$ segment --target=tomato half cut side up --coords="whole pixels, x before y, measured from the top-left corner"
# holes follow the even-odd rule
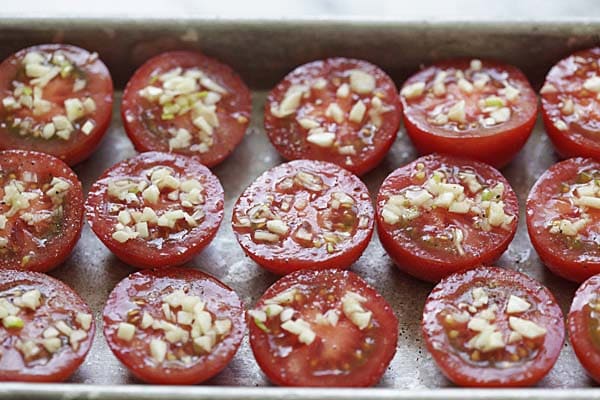
[[[107,68],[99,59],[97,54],[71,45],[53,44],[44,44],[23,49],[4,60],[0,66],[0,149],[18,149],[38,151],[52,154],[70,165],[74,165],[88,158],[100,143],[109,125],[112,113],[113,89],[111,77]]]
[[[542,262],[555,274],[572,281],[581,282],[594,275],[600,273],[600,250],[596,239],[600,233],[600,164],[592,159],[572,158],[555,164],[542,174],[529,193],[526,210],[526,219],[530,239]]]
[[[308,63],[298,67],[287,75],[269,94],[265,106],[264,122],[266,131],[273,145],[282,156],[288,160],[301,159],[313,159],[333,162],[360,176],[374,168],[384,157],[395,140],[399,128],[401,111],[395,84],[387,74],[376,66],[365,61],[345,58],[329,58]]]
[[[570,309],[567,321],[567,327],[571,344],[577,357],[588,373],[595,381],[600,382],[600,331],[598,328],[600,320],[600,275],[595,275],[584,282],[576,292]]]
[[[524,145],[532,132],[537,116],[537,97],[524,74],[516,67],[489,60],[476,60],[459,59],[440,62],[425,68],[408,79],[401,90],[400,95],[403,111],[403,117],[407,132],[413,143],[420,153],[425,154],[438,152],[480,160],[499,168],[510,162]]]
[[[0,230],[0,269],[17,269],[42,272],[48,271],[58,266],[68,258],[80,237],[83,221],[84,202],[81,184],[76,175],[64,162],[53,156],[38,152],[18,150],[0,151]]]
[[[169,153],[147,152],[119,163],[108,169],[90,188],[86,204],[87,220],[95,234],[116,256],[126,263],[141,268],[149,268],[175,266],[187,262],[211,242],[217,232],[223,217],[224,193],[218,178],[206,167],[193,158]]]
[[[89,307],[69,286],[49,276],[35,272],[12,270],[0,270],[0,336],[1,340],[0,381],[55,382],[63,381],[70,377],[83,362],[92,345],[95,331],[95,322]]]
[[[208,167],[213,167],[224,160],[242,140],[249,123],[251,111],[251,96],[248,88],[239,76],[228,66],[214,59],[197,52],[183,51],[175,51],[163,53],[150,59],[139,68],[128,82],[124,92],[121,110],[125,130],[137,150],[141,152],[150,151],[172,152],[194,157]]]
[[[425,343],[435,362],[446,377],[459,386],[482,387],[520,387],[533,385],[544,377],[554,366],[564,342],[565,331],[562,313],[550,291],[528,276],[511,270],[485,266],[451,275],[437,284],[427,299],[423,313],[422,329]]]
[[[269,271],[279,274],[284,274],[301,269],[347,268],[358,259],[366,248],[372,235],[374,222],[373,209],[367,188],[356,176],[334,164],[320,161],[296,160],[270,169],[257,178],[242,194],[234,206],[232,218],[233,229],[237,239],[245,252],[256,262]]]
[[[158,270],[148,270],[135,273],[122,280],[110,294],[103,313],[104,323],[104,334],[110,348],[117,358],[139,379],[148,383],[181,385],[200,383],[212,377],[225,368],[237,351],[246,330],[244,307],[236,293],[217,279],[198,270],[178,268],[167,268]]]
[[[284,277],[271,286],[248,313],[250,320],[250,346],[261,369],[272,382],[284,386],[361,387],[372,386],[380,380],[395,353],[398,334],[398,321],[391,307],[385,299],[355,273],[339,270],[298,271]]]
[[[517,197],[507,180],[494,168],[484,163],[442,155],[432,154],[418,159],[392,172],[385,180],[379,190],[376,207],[377,227],[380,241],[387,252],[401,270],[420,279],[435,282],[452,273],[495,261],[505,251],[515,235],[519,211]]]
[[[600,115],[597,110],[600,103],[600,78],[597,74],[600,57],[600,47],[577,52],[558,62],[548,73],[544,85],[540,91],[542,107],[542,115],[546,131],[558,153],[564,158],[577,156],[590,157],[600,161]]]

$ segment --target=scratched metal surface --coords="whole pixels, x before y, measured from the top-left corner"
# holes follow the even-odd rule
[[[295,65],[312,59],[335,55],[362,57],[382,66],[399,84],[422,63],[451,56],[492,57],[520,65],[538,89],[546,70],[558,59],[574,50],[598,44],[599,22],[482,24],[470,23],[395,23],[388,21],[207,21],[195,20],[161,21],[120,19],[111,21],[17,20],[0,20],[0,57],[29,44],[53,41],[65,41],[98,51],[113,72],[117,89],[122,87],[132,70],[150,56],[164,50],[178,48],[197,48],[223,59],[236,68],[253,88],[253,116],[247,135],[232,156],[214,170],[224,186],[226,209],[224,221],[216,238],[209,247],[187,265],[212,274],[235,289],[249,307],[277,277],[264,271],[243,254],[234,237],[230,224],[232,205],[241,192],[259,174],[282,161],[268,141],[261,125],[265,91]],[[364,255],[351,267],[386,297],[398,315],[400,336],[396,355],[377,388],[358,390],[324,390],[272,388],[255,363],[246,337],[239,351],[229,366],[205,385],[192,387],[150,387],[137,382],[109,351],[99,329],[92,349],[86,361],[67,383],[54,385],[0,384],[0,399],[51,398],[160,399],[164,398],[229,399],[335,399],[548,398],[600,398],[600,390],[589,389],[593,384],[577,361],[568,342],[564,347],[556,366],[537,388],[497,392],[481,390],[456,389],[441,375],[422,344],[419,327],[422,306],[432,286],[401,273],[392,263],[375,236]],[[539,175],[557,160],[539,120],[531,139],[517,157],[503,172],[517,192],[521,206],[521,218],[516,238],[497,264],[524,272],[546,284],[555,295],[566,314],[576,286],[552,275],[544,269],[530,243],[525,229],[523,207],[529,189]],[[71,259],[51,274],[73,286],[89,303],[101,328],[101,311],[108,294],[117,282],[133,271],[109,252],[86,226]],[[75,168],[86,190],[105,168],[136,153],[123,131],[119,115],[120,92],[118,90],[112,124],[98,151],[88,160]],[[394,146],[381,164],[364,178],[373,196],[387,173],[417,157],[402,129]]]

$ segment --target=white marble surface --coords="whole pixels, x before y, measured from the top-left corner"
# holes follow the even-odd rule
[[[266,18],[270,19],[293,18],[381,18],[397,20],[499,20],[554,20],[579,18],[586,19],[600,18],[600,1],[594,0],[452,0],[312,0],[296,1],[274,0],[210,0],[109,0],[95,1],[73,0],[38,0],[20,1],[0,0],[0,17],[101,17],[124,18],[130,17],[173,18],[207,17],[228,18]]]

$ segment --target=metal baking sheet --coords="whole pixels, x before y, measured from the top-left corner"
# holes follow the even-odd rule
[[[277,277],[263,270],[245,256],[234,238],[230,224],[232,204],[247,185],[259,174],[282,161],[267,139],[262,126],[262,112],[266,90],[296,65],[310,60],[337,55],[363,58],[378,64],[392,76],[398,85],[422,64],[449,57],[470,56],[499,59],[520,66],[538,89],[546,72],[555,61],[575,50],[599,44],[600,21],[496,23],[401,23],[371,20],[254,21],[189,19],[185,20],[17,20],[0,20],[0,58],[30,44],[49,42],[68,42],[98,52],[113,74],[117,91],[112,124],[98,151],[88,160],[75,168],[86,190],[105,168],[136,153],[123,131],[119,115],[120,90],[134,69],[150,56],[166,50],[184,48],[201,50],[228,63],[238,71],[254,90],[252,123],[243,142],[230,158],[214,169],[224,186],[226,206],[225,218],[217,237],[209,247],[187,265],[210,273],[233,287],[249,307],[261,294]],[[392,263],[375,237],[364,254],[352,267],[389,300],[398,316],[400,335],[396,354],[378,387],[367,389],[317,389],[272,387],[256,365],[246,338],[234,359],[224,371],[204,385],[185,387],[143,385],[134,379],[110,352],[99,328],[92,350],[84,363],[67,383],[42,385],[13,383],[0,384],[0,398],[11,399],[51,398],[140,399],[436,399],[492,398],[497,399],[600,399],[600,389],[590,389],[593,385],[576,359],[570,345],[566,343],[556,366],[537,388],[509,390],[457,389],[443,377],[422,345],[419,324],[423,303],[432,286],[402,273]],[[517,192],[521,207],[521,219],[516,238],[497,264],[522,271],[549,286],[566,314],[576,286],[552,275],[542,266],[530,243],[525,229],[523,207],[529,189],[538,176],[557,160],[539,120],[531,139],[515,160],[503,171]],[[70,259],[51,274],[71,285],[90,303],[100,329],[102,307],[113,286],[134,270],[121,262],[105,248],[86,225],[82,237]],[[394,146],[381,164],[364,178],[373,196],[387,173],[417,157],[402,129]]]

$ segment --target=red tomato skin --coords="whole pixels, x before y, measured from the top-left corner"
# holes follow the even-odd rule
[[[588,135],[574,132],[570,129],[562,131],[557,128],[552,121],[552,112],[553,106],[547,97],[552,95],[540,94],[541,100],[541,113],[544,124],[545,130],[553,145],[555,150],[561,158],[582,157],[588,157],[596,160],[600,160],[600,142],[589,137]],[[592,49],[583,50],[576,52],[555,64],[549,72],[546,78],[546,83],[562,80],[561,69],[570,69],[568,63],[575,57],[592,57],[600,60],[600,48],[590,48]]]
[[[63,359],[57,364],[56,360],[51,361],[53,364],[53,371],[46,371],[48,364],[39,368],[29,369],[26,371],[22,369],[15,371],[0,369],[0,381],[35,382],[61,382],[67,380],[78,368],[84,361],[92,346],[95,333],[95,319],[93,318],[87,337],[84,341],[80,342],[80,346],[75,354],[69,349],[70,354],[67,360]],[[16,270],[0,270],[0,289],[10,284],[19,282],[28,283],[36,283],[40,291],[43,295],[54,295],[55,298],[59,297],[63,297],[62,304],[73,305],[78,305],[82,311],[94,315],[89,307],[74,290],[64,283],[50,276],[41,273]]]
[[[527,84],[528,89],[526,96],[530,98],[527,109],[522,112],[528,116],[516,125],[507,128],[491,129],[492,132],[483,136],[477,133],[452,133],[441,128],[434,127],[417,119],[410,112],[410,107],[406,99],[401,96],[403,122],[408,135],[420,154],[443,153],[459,157],[474,159],[491,165],[497,168],[502,168],[512,161],[526,143],[532,132],[537,118],[537,99],[524,74],[516,67],[489,60],[483,60],[484,68],[491,68],[506,69],[513,76]],[[468,67],[470,60],[464,59],[457,59],[437,63],[413,75],[405,84],[409,84],[417,80],[429,70],[444,67],[457,66]]]
[[[286,254],[282,255],[256,244],[249,235],[238,232],[235,227],[233,229],[237,239],[245,253],[254,261],[262,267],[269,271],[279,275],[283,275],[298,270],[347,269],[360,257],[367,247],[371,239],[374,228],[374,222],[372,205],[370,200],[360,203],[359,210],[369,215],[369,222],[366,229],[360,229],[354,237],[356,240],[344,247],[341,252],[332,255],[318,249],[308,249],[300,248],[292,252],[286,249]],[[237,209],[242,207],[242,203],[247,202],[247,198],[254,198],[257,191],[266,186],[265,180],[270,179],[272,174],[276,177],[280,177],[283,170],[296,170],[303,168],[315,173],[319,171],[329,171],[345,181],[345,185],[354,185],[360,188],[361,192],[368,194],[368,190],[361,180],[344,169],[334,164],[326,162],[309,160],[296,160],[275,167],[259,176],[240,196],[234,206],[234,214]],[[298,217],[299,221],[304,217]],[[293,207],[290,212],[294,211]]]
[[[179,150],[175,152],[196,158],[207,167],[212,168],[225,160],[242,141],[250,120],[252,104],[250,91],[246,85],[233,69],[217,60],[197,52],[187,51],[170,51],[158,55],[150,59],[137,69],[125,87],[121,108],[121,116],[126,133],[137,151],[142,152],[154,151],[169,152],[169,147],[167,141],[159,141],[151,137],[143,123],[139,120],[139,115],[143,108],[138,104],[139,98],[136,92],[146,86],[146,82],[152,73],[158,69],[165,72],[177,67],[188,68],[197,67],[210,74],[218,74],[221,80],[217,82],[234,92],[236,97],[229,100],[224,99],[218,104],[225,103],[226,110],[219,114],[221,128],[217,128],[214,135],[216,142],[208,153],[200,154],[194,152]],[[233,120],[232,113],[246,118],[246,122],[241,124]],[[220,146],[219,151],[215,151],[216,146]],[[222,135],[228,135],[221,139]]]
[[[192,158],[170,153],[147,152],[116,164],[107,170],[90,189],[85,207],[88,222],[93,231],[109,250],[125,263],[140,268],[148,269],[178,266],[187,262],[209,245],[216,235],[223,218],[224,206],[224,196],[223,189],[217,177],[211,173],[209,169]],[[106,222],[102,212],[106,194],[106,186],[99,181],[107,178],[121,176],[130,168],[145,168],[165,163],[171,166],[175,166],[182,172],[194,169],[198,175],[206,176],[207,180],[204,185],[208,193],[206,214],[200,225],[194,229],[196,237],[185,242],[185,249],[181,250],[177,243],[172,243],[167,250],[160,251],[146,246],[139,246],[134,239],[121,244],[111,237],[112,225]]]
[[[538,282],[524,274],[509,269],[487,266],[483,266],[478,268],[453,274],[444,279],[435,287],[428,297],[423,311],[422,332],[427,349],[444,375],[456,385],[466,387],[525,387],[534,385],[544,377],[553,367],[559,355],[564,343],[565,330],[562,312],[551,292]],[[519,285],[523,286],[528,292],[539,300],[538,307],[544,309],[544,315],[548,320],[546,327],[547,331],[542,349],[535,358],[533,362],[528,362],[517,368],[495,369],[485,369],[468,365],[458,356],[453,352],[447,350],[448,343],[444,341],[446,336],[435,315],[435,311],[444,297],[452,294],[478,279],[483,280],[490,279],[495,281],[499,280],[510,286]],[[438,346],[434,347],[434,340]],[[439,345],[446,347],[439,349]]]
[[[594,345],[590,332],[590,327],[589,302],[595,296],[597,296],[600,290],[600,275],[595,275],[583,283],[576,292],[568,315],[567,324],[567,328],[572,347],[579,361],[589,374],[596,382],[600,382],[600,349]]]
[[[78,164],[91,156],[102,140],[111,122],[113,98],[113,83],[109,70],[98,58],[91,67],[88,72],[94,75],[95,81],[88,86],[91,96],[96,102],[96,109],[94,118],[96,125],[93,134],[87,135],[80,133],[73,134],[67,142],[55,138],[50,140],[37,139],[15,135],[4,128],[0,128],[0,149],[4,150],[11,149],[21,149],[48,153],[62,160],[71,166]],[[28,51],[44,51],[48,52],[61,50],[80,61],[86,60],[89,54],[86,50],[71,45],[61,44],[42,44],[23,49],[12,55],[0,64],[0,91],[7,90],[15,76],[22,58]],[[0,115],[4,114],[0,105]]]
[[[600,273],[600,259],[585,257],[581,259],[568,259],[564,248],[557,248],[555,244],[546,239],[546,228],[540,226],[536,221],[537,210],[544,207],[542,200],[538,198],[538,194],[551,190],[542,184],[548,181],[561,182],[573,177],[576,170],[583,165],[596,165],[600,170],[600,164],[592,159],[578,158],[571,158],[558,163],[550,168],[539,178],[531,189],[526,204],[526,220],[529,237],[532,244],[545,266],[556,275],[568,280],[576,282],[582,282],[594,275]]]
[[[541,114],[544,124],[545,130],[552,143],[557,154],[564,159],[574,157],[588,157],[596,159],[600,159],[600,145],[596,145],[581,137],[575,138],[562,131],[558,130],[554,125],[546,109],[543,105],[544,101],[542,99],[542,107]]]
[[[300,66],[289,73],[269,94],[265,104],[264,121],[265,129],[271,142],[281,156],[287,160],[306,159],[322,160],[335,163],[357,175],[363,175],[377,166],[383,159],[395,141],[400,125],[401,107],[397,97],[397,89],[391,78],[378,67],[366,61],[341,57],[313,61]],[[345,156],[331,153],[331,150],[322,150],[310,145],[304,138],[292,142],[285,134],[299,131],[299,125],[295,120],[288,122],[279,119],[272,115],[270,108],[271,103],[281,99],[290,86],[305,77],[317,77],[331,74],[339,70],[348,70],[354,68],[360,68],[376,76],[378,85],[382,87],[386,96],[383,100],[394,109],[385,114],[382,126],[377,134],[376,139],[373,143],[374,147],[366,154],[353,158],[354,164],[349,166],[344,163]]]
[[[293,286],[297,283],[304,284],[309,288],[323,281],[331,283],[331,287],[341,287],[345,285],[352,287],[367,299],[369,305],[376,304],[371,310],[382,325],[381,330],[383,342],[377,354],[378,361],[373,365],[363,366],[349,376],[324,375],[308,377],[287,373],[275,357],[269,354],[270,341],[269,336],[252,322],[249,323],[249,330],[250,344],[257,363],[268,379],[276,385],[301,387],[305,386],[320,387],[367,387],[375,385],[382,377],[396,352],[398,333],[398,320],[391,307],[377,291],[368,285],[356,274],[350,271],[335,270],[331,269],[322,271],[308,270],[297,271],[285,276],[268,288],[256,305],[257,308],[262,305],[265,300]],[[312,353],[306,357],[306,363],[312,359]],[[311,351],[307,349],[305,353]]]
[[[420,154],[445,153],[460,157],[466,157],[490,164],[496,168],[501,168],[507,165],[518,154],[529,138],[535,124],[537,114],[534,114],[524,126],[506,131],[500,134],[483,137],[445,137],[436,135],[421,129],[405,116],[403,118],[404,124],[412,142]]]
[[[109,296],[103,312],[104,329],[103,333],[111,351],[128,369],[137,378],[146,383],[166,385],[191,385],[201,383],[213,377],[223,370],[236,354],[246,330],[246,324],[243,304],[233,289],[229,287],[212,276],[195,269],[187,268],[165,268],[153,270],[146,270],[133,273],[118,283]],[[203,362],[184,369],[176,368],[150,368],[147,363],[140,362],[139,355],[133,351],[122,348],[122,342],[116,336],[116,329],[111,326],[116,317],[121,315],[124,302],[132,303],[129,299],[132,293],[136,293],[142,285],[155,283],[160,279],[174,279],[173,285],[180,286],[176,281],[189,282],[193,285],[203,285],[204,290],[196,295],[207,294],[207,308],[212,312],[216,312],[211,307],[217,307],[220,303],[219,312],[223,304],[234,310],[229,316],[232,320],[232,329],[230,334],[212,350],[220,353],[217,357],[213,353]]]
[[[84,202],[83,198],[82,185],[77,176],[69,166],[59,159],[49,154],[23,150],[6,150],[0,152],[0,168],[5,169],[14,168],[20,170],[31,169],[39,173],[50,173],[69,181],[73,186],[65,200],[65,218],[62,227],[64,233],[50,240],[44,248],[24,266],[16,260],[0,256],[0,269],[19,269],[40,272],[47,272],[57,267],[67,260],[80,238],[83,224]]]
[[[269,259],[244,248],[245,253],[255,262],[265,269],[277,275],[284,275],[300,269],[311,270],[340,269],[348,269],[362,254],[365,251],[372,236],[372,231],[367,240],[348,250],[343,254],[337,257],[321,262],[315,262],[309,259],[293,259],[293,266],[290,270],[291,259]]]
[[[435,283],[452,273],[474,268],[480,265],[494,262],[505,252],[515,235],[518,223],[518,200],[508,181],[496,170],[478,161],[463,159],[444,155],[432,154],[420,158],[405,166],[397,169],[388,176],[380,188],[376,203],[377,208],[376,215],[378,236],[382,245],[399,269],[421,280]],[[485,176],[502,182],[505,186],[505,202],[508,212],[516,216],[511,225],[511,229],[499,240],[493,243],[493,246],[480,254],[471,254],[467,257],[450,257],[442,259],[437,259],[430,257],[426,254],[422,256],[413,252],[393,237],[381,215],[381,211],[385,202],[385,190],[396,182],[402,182],[409,177],[412,166],[419,162],[425,163],[425,170],[433,170],[443,164],[450,165],[472,166],[478,172],[485,171]]]

